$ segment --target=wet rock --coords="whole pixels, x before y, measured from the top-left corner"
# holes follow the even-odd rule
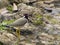
[[[54,9],[53,7],[52,11],[52,15],[58,15],[60,11],[60,9]]]
[[[52,9],[50,8],[45,8],[43,9],[50,13],[52,12]]]
[[[58,8],[52,8],[44,7],[45,13],[47,13],[47,12],[51,14],[49,15],[56,15],[60,14],[60,9]]]

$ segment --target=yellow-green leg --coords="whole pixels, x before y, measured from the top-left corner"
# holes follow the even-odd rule
[[[18,38],[19,40],[20,38],[20,30],[18,29],[16,30],[16,34]]]
[[[19,27],[16,31],[16,35],[18,38],[16,44],[17,45],[18,45],[18,44],[20,40],[20,31]]]

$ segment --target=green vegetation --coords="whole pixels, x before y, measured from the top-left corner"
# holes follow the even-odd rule
[[[5,20],[1,23],[3,24],[9,24],[15,21],[14,19],[12,20],[8,20],[10,21]]]
[[[0,26],[0,30],[4,30],[5,28],[6,27]]]
[[[46,15],[45,18],[47,18],[49,20],[53,18],[51,15]]]
[[[0,45],[3,45],[2,41],[1,43],[0,41]]]
[[[59,21],[55,19],[51,19],[50,22],[53,24],[58,24],[59,22]]]
[[[43,15],[37,14],[35,14],[34,16],[35,20],[34,18],[33,23],[36,25],[42,25],[43,24],[43,20],[41,19],[43,19]]]
[[[0,30],[4,30],[6,28],[3,26],[2,25],[12,24],[10,23],[14,22],[14,20],[10,20],[10,21],[5,20],[1,23],[0,24]]]
[[[7,5],[7,11],[8,9],[11,13],[12,10],[12,6],[10,4],[8,7]]]
[[[53,24],[57,24],[59,21],[51,16],[52,15],[46,15],[45,18],[50,22]]]

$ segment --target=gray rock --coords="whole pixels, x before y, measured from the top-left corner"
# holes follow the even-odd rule
[[[4,8],[5,7],[9,4],[8,0],[0,0],[0,8]]]
[[[4,20],[4,16],[0,14],[0,22],[1,24]]]
[[[13,45],[16,40],[16,38],[13,34],[9,33],[6,31],[0,31],[0,40],[3,44],[8,45]]]
[[[33,6],[37,7],[37,8],[42,8],[42,7],[54,7],[54,4],[49,1],[48,1],[45,3],[44,1],[38,1],[34,3]],[[48,3],[47,3],[48,2]],[[47,3],[47,4],[46,3]]]
[[[47,1],[43,1],[45,2],[43,3],[50,4],[55,0],[51,0]]]
[[[46,33],[41,33],[39,37],[41,42],[41,44],[50,45],[54,44],[54,40],[53,42],[54,38],[53,36]]]
[[[9,12],[6,8],[7,7],[0,9],[0,13],[3,15]]]
[[[41,10],[37,8],[30,6],[26,6],[28,5],[22,3],[18,5],[18,10],[22,10],[19,12],[22,14],[28,13],[26,14],[33,14],[34,12],[37,13],[41,13]]]
[[[31,1],[27,0],[22,0],[21,2],[25,3],[29,3]]]
[[[52,8],[44,7],[45,11],[45,13],[49,12],[50,15],[56,15],[60,14],[60,9],[58,8]]]
[[[60,7],[60,0],[54,0],[54,3],[55,7]]]
[[[26,3],[38,1],[36,0],[18,0],[22,2],[22,3]]]

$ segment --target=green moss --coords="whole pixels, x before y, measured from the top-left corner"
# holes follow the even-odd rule
[[[53,18],[52,16],[48,15],[46,15],[45,18],[47,18],[49,20]]]
[[[10,4],[8,7],[7,5],[7,11],[8,9],[11,13],[12,10],[12,6]]]
[[[5,20],[1,23],[0,24],[0,30],[4,30],[6,28],[3,26],[2,25],[12,24],[11,23],[15,21],[16,20],[11,20],[9,21]]]
[[[51,19],[50,22],[54,24],[58,24],[58,21],[55,19]]]
[[[9,24],[15,21],[16,20],[8,20],[10,21],[5,20],[1,23]]]
[[[35,17],[38,18],[42,18],[43,16],[39,14],[36,14]]]
[[[51,16],[52,15],[46,15],[45,18],[50,22],[53,24],[57,24],[59,21]]]
[[[4,30],[5,28],[6,27],[0,26],[0,30]]]
[[[37,19],[32,22],[36,25],[44,24],[43,23],[43,21],[41,19]]]
[[[39,14],[36,13],[34,16],[35,20],[34,18],[33,23],[36,25],[42,25],[43,24],[43,20],[41,19],[43,19],[43,15]]]

